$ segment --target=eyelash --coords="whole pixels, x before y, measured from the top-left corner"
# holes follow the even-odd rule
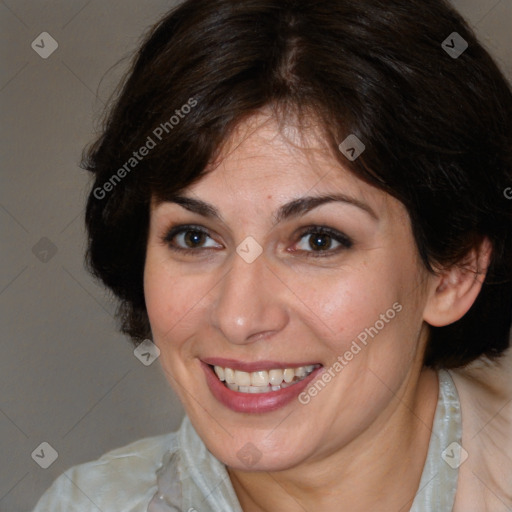
[[[299,241],[307,235],[327,235],[340,244],[339,248],[326,250],[312,251],[297,250],[293,252],[300,252],[305,253],[307,257],[312,257],[317,258],[334,256],[343,250],[350,249],[353,245],[353,241],[346,235],[334,229],[324,226],[309,226],[300,231],[298,239]],[[198,226],[192,225],[179,225],[171,228],[168,231],[162,238],[162,242],[166,244],[171,250],[185,254],[197,253],[199,249],[207,250],[213,248],[203,248],[199,247],[194,249],[187,249],[173,245],[171,242],[175,236],[192,231],[198,233],[203,234],[211,238],[207,231]]]

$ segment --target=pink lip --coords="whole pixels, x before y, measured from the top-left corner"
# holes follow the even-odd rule
[[[201,366],[205,372],[207,383],[213,395],[219,402],[235,412],[256,413],[261,413],[274,411],[288,404],[298,396],[324,368],[321,366],[313,371],[309,376],[293,385],[283,389],[266,393],[252,394],[233,391],[228,388],[219,380],[210,366],[202,361],[200,361]],[[271,368],[282,368],[282,366],[275,366],[275,362]],[[258,368],[262,368],[261,364]]]
[[[299,363],[268,361],[245,362],[232,359],[220,358],[206,358],[201,361],[211,366],[219,366],[226,368],[248,372],[253,372],[263,370],[295,368],[311,365],[319,364],[320,363],[305,362]]]

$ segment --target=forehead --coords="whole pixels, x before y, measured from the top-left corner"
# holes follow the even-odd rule
[[[277,122],[275,118],[265,113],[261,113],[250,118],[238,125],[221,149],[218,158],[208,166],[202,179],[183,191],[199,196],[203,199],[220,205],[241,204],[256,200],[271,199],[277,203],[304,196],[328,194],[346,194],[377,209],[401,208],[401,204],[385,192],[363,181],[342,165],[343,158],[333,154],[319,126],[312,121],[304,128],[292,122],[285,124]]]

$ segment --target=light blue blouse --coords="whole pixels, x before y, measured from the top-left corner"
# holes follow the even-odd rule
[[[168,434],[142,439],[107,453],[97,460],[75,466],[60,475],[40,499],[33,512],[243,512],[231,482],[225,466],[212,455],[185,416],[179,430]],[[448,371],[439,370],[439,395],[427,457],[418,490],[410,512],[451,512],[454,503],[461,452],[461,440],[462,430],[460,404],[456,388]]]

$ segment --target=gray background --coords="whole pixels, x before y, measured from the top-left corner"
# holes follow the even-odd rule
[[[141,2],[137,0],[58,0],[49,1],[9,0],[0,2],[1,52],[0,100],[2,109],[2,183],[0,201],[0,221],[2,241],[2,264],[0,270],[0,291],[2,336],[0,366],[0,512],[28,512],[51,482],[70,466],[96,458],[107,451],[140,438],[176,430],[184,411],[170,388],[157,362],[147,367],[134,357],[132,344],[115,330],[113,299],[83,270],[84,233],[82,214],[90,176],[78,167],[82,149],[99,129],[98,117],[146,29],[177,2],[158,0]],[[454,0],[454,4],[465,15],[506,73],[512,79],[512,0]],[[60,46],[48,59],[42,59],[30,46],[41,32],[49,32]],[[30,455],[44,441],[58,451],[58,459],[47,469],[40,468]]]

